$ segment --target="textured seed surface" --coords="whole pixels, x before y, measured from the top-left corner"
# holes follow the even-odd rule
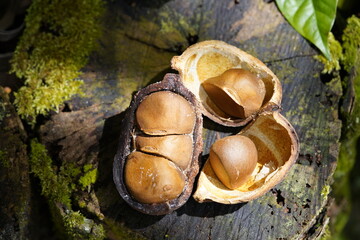
[[[134,152],[128,156],[127,163],[125,167],[125,182],[132,196],[142,203],[158,203],[165,202],[171,199],[177,198],[182,193],[185,183],[185,178],[181,171],[177,168],[175,164],[164,158],[140,152]]]

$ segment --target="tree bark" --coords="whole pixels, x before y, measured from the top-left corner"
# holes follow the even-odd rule
[[[20,120],[13,106],[10,102],[8,95],[1,86],[0,88],[0,217],[0,239],[29,239],[29,230],[31,224],[30,217],[30,204],[31,192],[29,176],[29,169],[26,142],[27,136]]]

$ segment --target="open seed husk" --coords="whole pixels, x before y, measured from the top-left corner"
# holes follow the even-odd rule
[[[201,110],[205,116],[218,123],[225,126],[244,126],[253,119],[260,113],[279,109],[281,103],[282,93],[281,85],[278,79],[268,67],[258,59],[250,55],[236,47],[221,41],[213,40],[201,42],[193,45],[188,48],[179,56],[173,57],[171,61],[172,68],[178,71],[185,86],[194,94],[201,104]],[[203,84],[209,79],[218,77],[226,71],[232,69],[242,69],[250,72],[261,80],[265,89],[265,96],[259,109],[252,111],[244,116],[231,116],[227,114],[214,103],[210,98],[208,94],[204,89]]]
[[[175,210],[185,204],[188,199],[191,195],[196,175],[199,173],[199,157],[202,150],[202,117],[199,104],[195,97],[179,80],[179,75],[173,74],[166,74],[163,80],[160,82],[152,84],[142,89],[135,94],[129,108],[126,111],[125,116],[122,122],[122,130],[116,155],[114,159],[113,170],[113,178],[117,189],[123,199],[132,207],[137,210],[146,214],[155,215],[160,215],[167,214]],[[162,139],[163,133],[158,134],[151,131],[146,133],[141,130],[136,118],[136,112],[141,103],[150,95],[162,91],[168,91],[176,94],[184,98],[192,107],[195,114],[195,123],[193,128],[189,134],[180,136],[191,136],[192,140],[192,152],[189,164],[183,164],[180,160],[179,165],[176,169],[183,174],[185,179],[183,191],[177,198],[163,202],[155,203],[144,203],[138,200],[132,195],[125,183],[125,166],[129,155],[138,151],[143,151],[153,157],[157,157],[160,155],[164,155],[163,159],[169,157],[163,152],[169,142],[173,141],[172,137],[177,135],[172,133],[168,135],[170,140]],[[152,142],[156,143],[159,146],[157,150],[151,149]],[[173,155],[173,148],[171,148],[168,155]],[[154,138],[154,141],[146,141],[146,138]],[[139,136],[139,141],[135,140]],[[172,161],[171,165],[175,165]]]
[[[254,142],[258,152],[258,162],[249,180],[241,186],[236,189],[232,190],[228,188],[218,179],[208,159],[200,173],[196,191],[193,196],[198,202],[212,201],[225,204],[233,204],[250,201],[263,195],[276,185],[282,181],[291,167],[295,162],[299,153],[299,143],[297,135],[294,129],[288,121],[278,112],[263,112],[253,121],[240,132],[238,134],[248,137]]]

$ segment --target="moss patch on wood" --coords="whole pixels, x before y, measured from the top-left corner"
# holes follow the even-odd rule
[[[31,191],[29,175],[28,157],[25,142],[27,142],[27,137],[20,120],[17,115],[14,107],[10,102],[9,96],[1,86],[0,89],[0,216],[0,239],[24,239],[29,237],[29,227],[31,223],[31,209],[30,205]]]
[[[94,168],[92,164],[87,164],[83,166],[83,169],[84,175],[79,178],[79,183],[83,191],[87,189],[89,191],[91,187],[91,185],[95,183],[97,178],[97,168]]]
[[[7,151],[1,150],[0,151],[0,165],[1,163],[3,167],[8,168],[10,167],[10,164],[8,160],[8,155]]]
[[[342,41],[343,55],[341,59],[341,67],[349,74],[342,79],[342,86],[344,90],[343,105],[341,111],[343,125],[340,152],[337,163],[337,168],[334,177],[334,182],[333,186],[336,203],[341,210],[333,220],[330,229],[332,238],[340,237],[340,235],[344,228],[349,218],[351,211],[350,174],[355,162],[358,152],[357,145],[360,135],[360,122],[359,118],[360,114],[360,19],[352,15],[347,21],[347,25],[342,36]]]
[[[328,37],[328,41],[331,58],[330,60],[325,57],[324,55],[316,55],[315,58],[324,64],[324,68],[322,72],[324,74],[330,74],[341,69],[340,63],[343,59],[343,50],[341,45],[340,42],[335,39],[334,35],[330,32]]]
[[[77,239],[101,239],[105,238],[105,232],[101,223],[95,223],[93,220],[86,218],[81,212],[72,210],[72,194],[79,188],[90,188],[91,184],[95,183],[96,177],[96,170],[94,178],[94,169],[89,165],[85,165],[83,173],[80,168],[70,164],[56,168],[53,164],[52,160],[47,151],[44,145],[40,144],[37,140],[33,139],[30,144],[31,148],[30,160],[31,172],[40,179],[40,183],[42,188],[42,193],[48,200],[52,210],[52,214],[55,222],[60,222],[60,227],[65,229],[66,238]]]
[[[52,160],[48,154],[46,149],[44,145],[40,144],[37,140],[32,140],[30,144],[31,150],[30,160],[31,172],[35,174],[40,180],[42,189],[42,194],[50,200],[50,201],[62,203],[69,208],[71,207],[71,200],[70,200],[72,189],[70,185],[71,181],[70,175],[62,173],[61,175],[57,175],[54,167],[52,164]]]
[[[350,82],[345,80],[343,84],[345,88],[353,88],[355,99],[349,113],[345,110],[342,112],[344,116],[343,137],[337,171],[334,179],[342,181],[347,178],[346,176],[352,168],[354,164],[357,152],[356,144],[360,136],[360,122],[359,118],[360,114],[360,42],[360,19],[354,16],[348,19],[348,24],[344,32],[343,38],[344,58],[343,64],[346,71],[350,74],[351,80]],[[352,82],[351,85],[348,83]]]
[[[26,27],[22,36],[18,43],[13,57],[11,61],[12,71],[17,77],[25,79],[25,86],[21,87],[15,95],[15,104],[17,107],[19,115],[34,124],[36,120],[36,116],[40,114],[46,114],[51,110],[57,110],[60,104],[75,94],[81,94],[80,86],[82,85],[82,81],[76,80],[80,73],[80,69],[84,66],[87,61],[89,55],[96,45],[101,32],[99,18],[104,10],[102,0],[80,1],[62,1],[34,0],[28,10],[25,21]]]
[[[108,233],[108,237],[111,239],[120,239],[139,240],[145,240],[146,238],[137,233],[130,230],[121,223],[115,221],[110,219],[106,219],[105,221],[106,225],[105,227]]]

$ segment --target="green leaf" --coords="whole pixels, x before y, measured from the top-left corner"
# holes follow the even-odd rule
[[[307,39],[316,46],[325,55],[327,59],[331,59],[331,57],[328,45],[328,35],[333,25],[336,15],[337,0],[276,0],[277,6],[288,21],[301,35]]]

